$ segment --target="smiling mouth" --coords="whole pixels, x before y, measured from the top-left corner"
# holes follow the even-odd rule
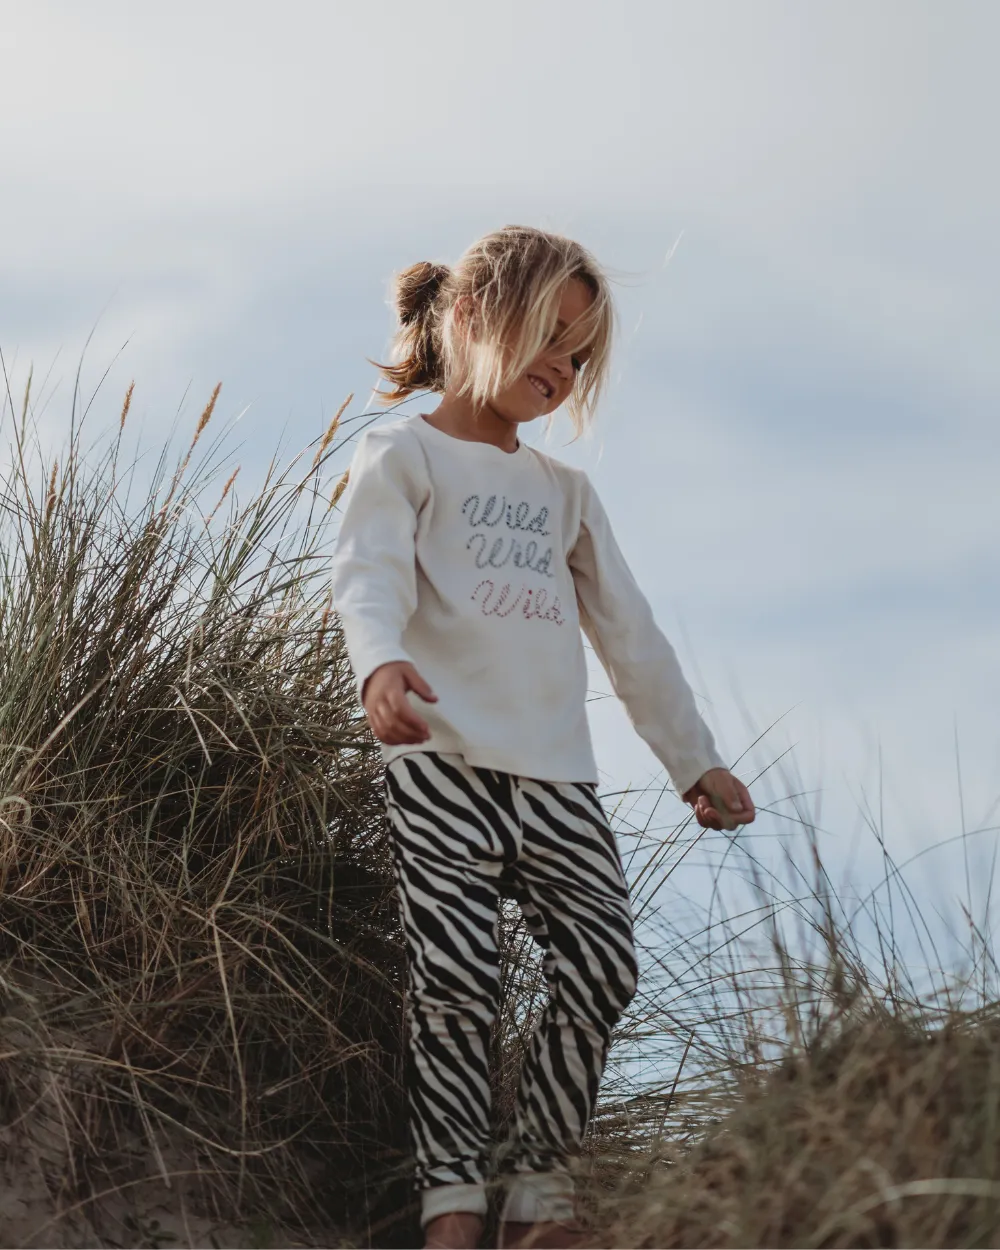
[[[546,399],[550,398],[554,392],[554,388],[550,387],[548,383],[534,375],[528,375],[528,382]]]

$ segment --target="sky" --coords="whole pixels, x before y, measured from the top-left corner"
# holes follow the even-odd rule
[[[279,436],[293,449],[313,439],[348,392],[367,403],[393,327],[387,297],[392,273],[419,259],[453,260],[481,233],[514,221],[576,236],[615,276],[621,327],[612,385],[592,438],[570,447],[564,421],[544,446],[591,472],[634,569],[677,650],[728,759],[741,757],[759,732],[778,722],[738,771],[746,778],[790,747],[785,773],[753,788],[762,804],[801,784],[835,847],[848,846],[866,800],[881,805],[887,838],[898,857],[959,830],[1000,823],[998,495],[1000,368],[1000,172],[994,156],[1000,11],[992,2],[655,0],[322,4],[175,0],[170,4],[0,3],[0,225],[0,343],[16,389],[34,365],[40,422],[54,439],[66,430],[74,369],[87,340],[83,379],[92,387],[110,365],[101,400],[113,421],[128,380],[136,379],[135,415],[154,442],[179,408],[191,424],[218,379],[225,416],[239,414],[240,456],[249,470],[268,459]],[[660,769],[612,699],[593,704],[595,738],[606,789],[649,785]]]

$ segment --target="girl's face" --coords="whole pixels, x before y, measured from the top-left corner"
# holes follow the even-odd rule
[[[580,279],[572,279],[567,285],[560,302],[556,330],[550,343],[517,381],[494,398],[490,405],[497,415],[510,422],[520,424],[554,412],[571,394],[577,373],[587,358],[587,349],[570,355],[560,341],[567,327],[586,312],[593,298],[592,293]]]

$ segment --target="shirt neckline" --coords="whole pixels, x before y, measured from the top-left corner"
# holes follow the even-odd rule
[[[414,414],[410,419],[418,423],[421,429],[429,432],[432,438],[443,439],[449,443],[482,448],[486,449],[487,453],[502,457],[507,460],[514,460],[518,458],[523,458],[527,446],[519,437],[517,448],[512,452],[508,452],[492,443],[480,440],[464,439],[449,434],[430,424],[425,418],[425,414]]]

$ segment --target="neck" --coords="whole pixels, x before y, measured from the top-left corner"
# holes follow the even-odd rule
[[[467,396],[454,395],[446,392],[434,413],[429,416],[430,423],[443,432],[460,439],[489,443],[508,453],[516,452],[518,445],[517,423],[507,420],[489,405],[474,406]]]

